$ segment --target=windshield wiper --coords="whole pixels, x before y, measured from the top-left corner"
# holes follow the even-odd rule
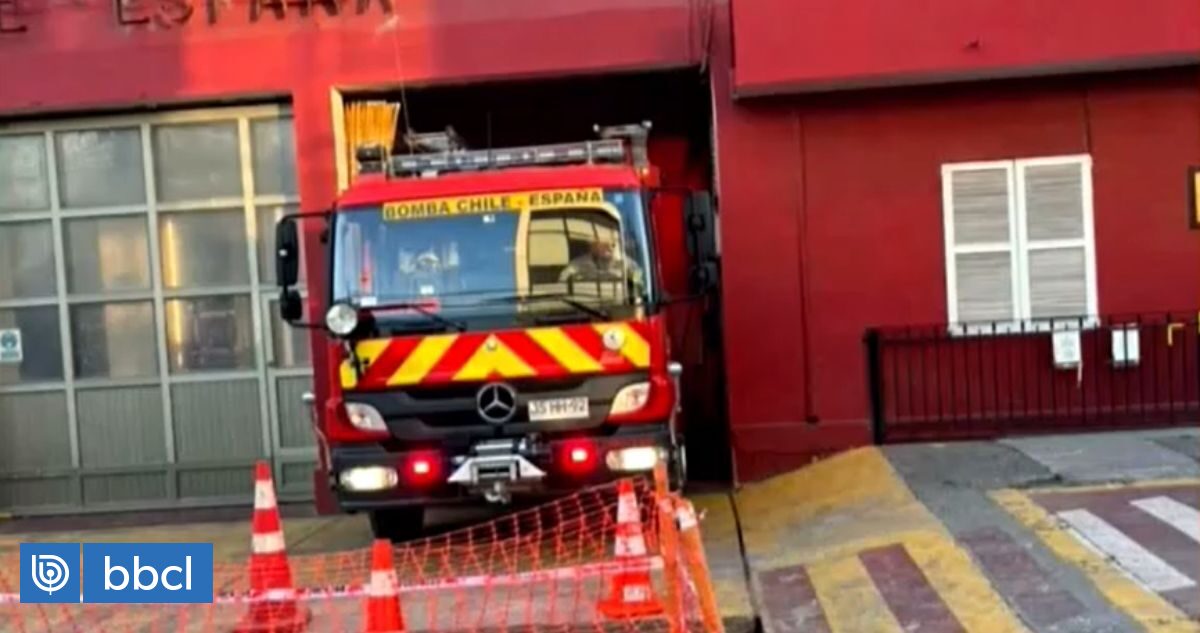
[[[376,306],[372,306],[365,308],[369,313],[380,310],[399,309],[411,309],[431,320],[447,328],[452,329],[458,332],[465,332],[467,329],[467,324],[463,322],[446,318],[431,310],[428,306],[418,302],[397,302]]]
[[[570,294],[554,293],[534,294],[524,295],[516,294],[487,300],[488,303],[515,303],[540,300],[556,300],[577,310],[599,319],[610,319],[611,315],[601,308],[590,306],[574,298]]]

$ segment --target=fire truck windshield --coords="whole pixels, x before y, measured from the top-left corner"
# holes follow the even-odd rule
[[[550,202],[537,194],[481,197],[345,208],[336,212],[332,229],[332,300],[366,308],[415,303],[440,312],[474,313],[503,311],[596,313],[577,309],[582,304],[602,309],[603,314],[644,304],[652,293],[646,229],[640,194],[634,190],[597,191],[587,204]],[[569,301],[542,301],[537,298],[566,297]]]

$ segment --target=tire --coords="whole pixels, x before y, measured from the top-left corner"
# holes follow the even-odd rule
[[[369,512],[370,527],[375,538],[386,539],[396,542],[414,539],[423,535],[425,508],[421,506],[407,506]]]
[[[669,487],[672,492],[682,492],[687,484],[688,471],[687,468],[687,451],[681,437],[679,443],[671,452],[669,475]]]

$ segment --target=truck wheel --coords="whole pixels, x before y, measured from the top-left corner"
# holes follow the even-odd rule
[[[688,477],[686,448],[681,439],[680,442],[671,453],[670,479],[669,483],[671,491],[681,492],[686,485]]]
[[[386,539],[396,542],[414,539],[422,536],[424,523],[424,507],[418,506],[412,506],[373,511],[368,515],[372,532],[375,538]]]

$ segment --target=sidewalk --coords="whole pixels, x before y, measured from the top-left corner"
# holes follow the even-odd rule
[[[985,442],[913,445],[860,449],[762,483],[745,486],[735,497],[753,580],[755,606],[767,633],[842,631],[1032,631],[1038,633],[1096,633],[1133,631],[1200,632],[1200,436],[1200,432],[1188,431],[1068,436]]]

